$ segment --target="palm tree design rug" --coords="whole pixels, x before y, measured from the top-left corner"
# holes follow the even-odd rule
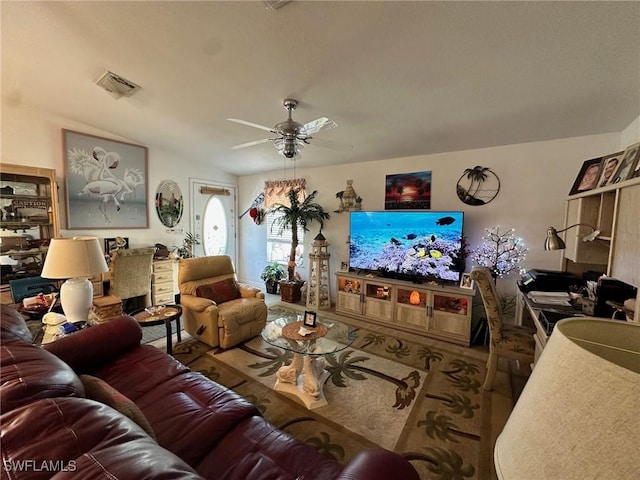
[[[487,353],[485,348],[466,348],[401,332],[320,311],[317,318],[330,317],[354,327],[356,339],[348,349],[326,356],[326,368],[330,374],[325,384],[324,393],[329,405],[308,411],[298,399],[273,390],[278,368],[291,362],[291,354],[268,344],[258,336],[230,350],[217,353],[208,346],[189,337],[174,347],[174,358],[211,379],[232,389],[255,404],[272,424],[342,462],[346,462],[359,450],[377,445],[398,452],[410,460],[423,479],[495,479],[492,463],[493,445],[513,405],[509,384],[504,378],[497,380],[495,392],[482,391]],[[284,316],[301,314],[290,304],[276,304],[270,308],[268,321]]]

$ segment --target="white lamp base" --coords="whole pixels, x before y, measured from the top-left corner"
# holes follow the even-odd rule
[[[62,286],[60,291],[61,297],[61,305],[65,316],[68,322],[87,321],[93,298],[93,285],[88,279],[80,278],[73,278],[65,281]]]

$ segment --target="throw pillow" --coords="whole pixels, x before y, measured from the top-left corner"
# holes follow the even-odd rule
[[[97,401],[113,408],[132,420],[142,428],[148,435],[157,440],[152,428],[147,419],[137,405],[127,397],[102,379],[90,375],[82,374],[80,378],[84,386],[87,398]]]
[[[223,303],[240,297],[240,293],[234,278],[228,278],[226,279],[212,284],[202,285],[196,288],[196,296],[210,299],[217,303]]]

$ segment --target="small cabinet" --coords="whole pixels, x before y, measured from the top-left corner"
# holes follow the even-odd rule
[[[175,276],[176,274],[176,262],[173,260],[155,260],[152,265],[152,304],[156,305],[171,304],[175,303],[175,294],[177,293]]]
[[[55,169],[6,164],[2,164],[0,175],[0,260],[2,267],[2,290],[8,290],[8,282],[14,279],[38,276],[42,269],[50,239],[59,236],[58,203],[56,177]]]
[[[337,295],[336,312],[391,327],[469,346],[471,330],[471,308],[474,291],[465,289],[426,285],[416,285],[399,280],[370,278],[346,272],[338,272],[337,277]]]

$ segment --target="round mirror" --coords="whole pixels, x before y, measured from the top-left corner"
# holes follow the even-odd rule
[[[177,183],[171,180],[163,180],[158,187],[156,194],[156,211],[159,218],[164,226],[171,228],[178,224],[182,216],[184,203],[182,193]]]

